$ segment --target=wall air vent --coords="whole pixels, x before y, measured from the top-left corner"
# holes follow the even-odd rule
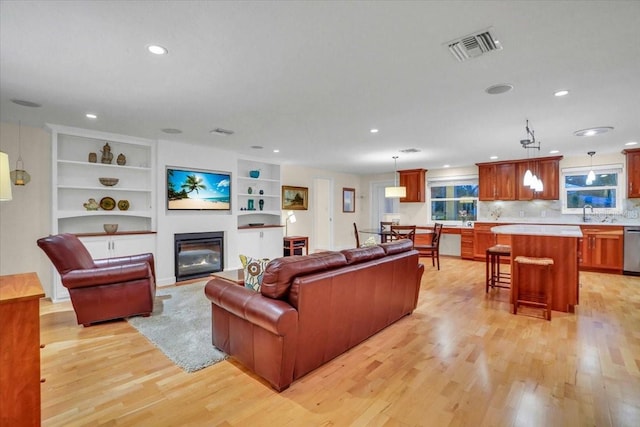
[[[417,153],[421,151],[420,149],[414,148],[406,148],[408,149],[404,149],[400,150],[400,152],[405,153]]]
[[[451,41],[446,43],[450,52],[459,62],[463,62],[469,59],[474,58],[495,50],[502,50],[502,46],[497,38],[493,29],[489,28]]]
[[[228,136],[234,134],[234,131],[220,128],[216,128],[212,130],[211,129],[210,133],[224,136]]]

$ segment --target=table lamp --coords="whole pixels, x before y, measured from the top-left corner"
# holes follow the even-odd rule
[[[285,236],[288,236],[288,223],[295,223],[297,220],[293,211],[288,211],[287,213],[287,217],[285,223]]]

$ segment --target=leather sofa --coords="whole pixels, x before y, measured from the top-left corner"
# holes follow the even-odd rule
[[[38,246],[44,251],[60,274],[62,283],[68,290],[78,323],[87,326],[93,323],[137,315],[148,316],[152,313],[156,288],[154,258],[151,253],[94,260],[82,242],[73,234],[64,233],[42,238],[37,241]]]
[[[421,279],[424,269],[410,240],[400,240],[375,246],[273,259],[266,268],[260,293],[219,278],[211,279],[205,286],[205,293],[212,305],[212,344],[264,379],[277,391],[285,390],[294,381],[353,347],[412,312],[416,308]]]

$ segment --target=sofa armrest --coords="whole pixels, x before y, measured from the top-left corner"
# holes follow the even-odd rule
[[[63,285],[68,288],[76,288],[97,286],[101,285],[119,283],[135,280],[148,278],[152,278],[152,273],[149,264],[144,262],[125,265],[118,265],[88,269],[74,270],[67,273],[62,276]]]
[[[207,283],[204,290],[206,297],[213,303],[238,317],[280,336],[284,336],[297,329],[298,315],[297,310],[285,301],[268,298],[257,292],[222,279],[214,278]]]
[[[137,263],[141,263],[145,262],[149,264],[153,276],[155,279],[155,272],[154,257],[152,253],[147,253],[143,254],[140,254],[128,256],[124,256],[109,258],[98,259],[94,260],[94,265],[97,267],[106,267],[126,265]]]

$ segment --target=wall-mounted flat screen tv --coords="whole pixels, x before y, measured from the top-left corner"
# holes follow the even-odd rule
[[[167,182],[167,210],[201,210],[228,211],[232,208],[230,202],[231,186],[231,174],[227,172],[213,171],[168,166],[166,170]]]

